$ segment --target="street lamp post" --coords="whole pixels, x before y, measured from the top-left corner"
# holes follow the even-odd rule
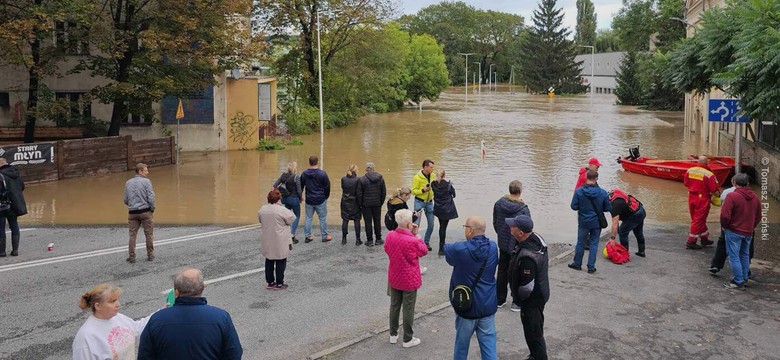
[[[465,83],[465,94],[467,100],[468,94],[468,56],[473,55],[475,54],[473,53],[458,53],[458,55],[462,55],[465,56]]]
[[[481,66],[481,62],[474,62],[474,63],[479,65],[479,74],[478,81],[479,79],[478,88],[478,93],[481,93],[481,88],[482,80]]]
[[[492,79],[492,68],[494,65],[495,64],[491,64],[489,65],[488,82],[488,89],[490,92],[493,84],[491,77]]]
[[[595,50],[595,46],[583,45],[578,45],[579,47],[590,48],[591,50],[591,68],[590,89],[590,94],[591,106],[593,105],[594,87],[593,88],[594,74]]]
[[[323,103],[322,80],[322,72],[321,51],[320,28],[320,14],[317,10],[317,29],[318,51],[318,69],[319,91],[319,101],[320,123],[320,157],[319,161],[321,170],[324,167],[324,122]]]

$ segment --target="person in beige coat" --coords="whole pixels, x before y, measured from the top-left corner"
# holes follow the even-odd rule
[[[295,219],[295,214],[281,203],[281,194],[278,189],[274,189],[268,193],[267,198],[268,204],[263,205],[258,212],[258,218],[261,225],[261,235],[260,244],[262,257],[265,257],[265,272],[268,290],[284,290],[289,286],[284,283],[284,273],[286,266],[286,261],[291,249],[291,233],[290,226]]]

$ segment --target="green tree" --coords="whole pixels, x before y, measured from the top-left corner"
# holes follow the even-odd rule
[[[577,10],[577,21],[574,40],[575,44],[580,45],[584,45],[595,46],[597,38],[596,31],[597,18],[594,6],[591,0],[577,0],[576,4]],[[585,53],[588,48],[580,48],[580,53]]]
[[[407,87],[407,96],[414,102],[419,104],[423,98],[433,101],[437,100],[440,94],[449,84],[448,74],[445,62],[445,56],[443,52],[443,46],[439,45],[433,37],[424,33],[423,35],[411,35],[410,49],[407,64],[408,71],[410,78]]]
[[[654,110],[661,110],[678,111],[683,109],[684,105],[684,94],[674,87],[672,83],[668,81],[668,72],[671,71],[670,61],[667,55],[660,51],[643,55],[638,57],[638,69],[640,85],[640,89],[643,89],[643,98],[642,103],[644,108]]]
[[[642,104],[643,96],[639,79],[637,72],[637,57],[635,52],[631,51],[626,53],[622,59],[619,71],[616,78],[617,86],[615,92],[618,104],[625,105],[638,105]]]
[[[619,40],[612,30],[599,30],[596,35],[596,52],[599,53],[610,52],[614,52],[621,51],[619,44]]]
[[[613,19],[612,24],[613,31],[619,40],[620,48],[625,51],[645,51],[649,50],[650,36],[657,32],[656,23],[656,14],[653,8],[653,0],[624,0],[624,5]]]
[[[532,93],[543,93],[551,86],[555,88],[556,92],[569,93],[581,93],[586,89],[580,82],[580,71],[582,63],[574,60],[577,53],[574,43],[566,38],[570,31],[562,26],[563,17],[562,9],[556,7],[556,0],[542,0],[539,4],[539,8],[534,11],[532,19],[534,24],[526,40],[521,46],[522,50],[519,63],[521,80]]]
[[[657,47],[665,52],[674,47],[681,39],[685,38],[685,23],[680,20],[684,17],[685,3],[677,0],[658,0],[657,9],[657,20],[656,24],[657,42]]]

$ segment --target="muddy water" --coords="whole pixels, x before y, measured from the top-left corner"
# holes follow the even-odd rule
[[[438,102],[424,105],[423,111],[411,110],[396,113],[365,116],[357,125],[326,131],[324,167],[334,185],[328,205],[331,223],[339,223],[340,180],[349,164],[356,163],[362,169],[366,161],[374,162],[390,189],[409,186],[423,159],[434,159],[437,167],[444,168],[457,191],[456,203],[461,217],[450,226],[459,226],[468,215],[475,214],[491,219],[493,202],[507,192],[507,184],[515,178],[524,183],[523,198],[530,206],[537,228],[549,241],[574,242],[576,235],[576,213],[570,210],[569,205],[579,169],[592,156],[598,157],[605,166],[600,169],[600,184],[607,189],[619,187],[638,197],[646,205],[649,223],[685,223],[689,220],[686,199],[687,193],[682,184],[623,172],[615,159],[637,144],[643,155],[674,159],[701,152],[697,142],[686,139],[681,112],[651,112],[613,105],[615,98],[610,95],[596,95],[592,106],[588,96],[547,98],[503,91],[469,95],[467,103],[460,88],[453,88],[443,94]],[[302,136],[304,145],[273,152],[185,153],[181,165],[149,169],[157,199],[156,222],[166,224],[244,224],[257,222],[256,214],[274,180],[290,160],[297,160],[303,169],[310,154],[319,155],[319,135]],[[31,214],[20,219],[27,224],[118,224],[126,221],[126,209],[122,203],[123,185],[132,172],[34,185],[26,193]],[[485,140],[488,155],[483,159],[480,155],[480,140]],[[772,212],[770,222],[780,222],[780,212]],[[716,207],[709,218],[716,222],[718,213]]]

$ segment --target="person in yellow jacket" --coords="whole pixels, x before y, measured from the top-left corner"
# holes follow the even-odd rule
[[[422,162],[422,169],[413,177],[411,189],[412,193],[415,197],[414,202],[414,211],[418,213],[424,209],[427,222],[427,228],[424,237],[424,241],[429,251],[433,250],[429,244],[434,228],[434,216],[433,212],[434,208],[433,203],[434,193],[430,183],[435,179],[433,174],[434,166],[434,161],[427,159]],[[414,222],[419,226],[421,222],[421,216]]]

